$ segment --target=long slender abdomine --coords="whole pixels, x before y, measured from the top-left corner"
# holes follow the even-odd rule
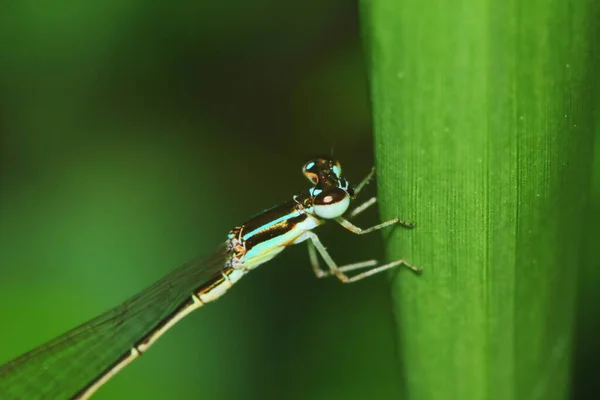
[[[238,281],[246,272],[242,270],[236,270],[233,268],[229,267],[224,269],[200,287],[183,303],[178,307],[169,315],[162,320],[143,338],[136,343],[132,348],[113,364],[104,371],[93,381],[78,393],[74,398],[83,400],[88,398],[105,383],[112,377],[122,370],[126,366],[144,353],[165,333],[178,322],[193,311],[201,307],[207,303],[215,300],[220,297]]]

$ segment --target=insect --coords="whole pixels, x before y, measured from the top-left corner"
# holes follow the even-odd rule
[[[396,218],[362,230],[344,217],[352,200],[374,176],[374,170],[354,189],[342,174],[342,167],[337,160],[324,157],[313,159],[304,164],[302,171],[312,185],[308,191],[294,196],[289,201],[261,213],[229,231],[226,241],[207,257],[190,261],[136,295],[114,308],[0,367],[0,393],[2,399],[65,398],[86,399],[113,376],[146,351],[160,337],[177,322],[194,310],[217,299],[249,272],[277,255],[290,245],[302,242],[308,242],[309,259],[315,274],[318,278],[334,276],[344,283],[355,282],[377,273],[402,265],[419,273],[420,269],[401,260],[378,266],[376,259],[341,266],[337,265],[313,230],[327,221],[333,221],[353,233],[362,235],[396,224],[409,228],[414,225]],[[377,202],[373,197],[347,214],[350,219]],[[357,270],[364,270],[352,276],[347,274]],[[326,268],[321,267],[319,256],[324,261]]]

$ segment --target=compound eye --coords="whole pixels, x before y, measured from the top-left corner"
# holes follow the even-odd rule
[[[318,160],[311,160],[304,165],[302,170],[304,175],[308,178],[311,183],[316,184],[317,184],[318,180],[318,170],[319,172]]]
[[[315,197],[313,202],[315,213],[318,217],[325,219],[331,219],[336,218],[344,214],[348,208],[350,203],[350,196],[345,190],[338,188],[331,188],[320,193]]]

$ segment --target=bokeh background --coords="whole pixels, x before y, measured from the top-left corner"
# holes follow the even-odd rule
[[[3,4],[0,8],[0,120],[1,171],[0,192],[0,302],[2,309],[0,336],[0,364],[123,301],[190,258],[205,254],[225,240],[228,230],[263,209],[289,199],[295,193],[308,187],[300,167],[309,157],[333,152],[344,164],[348,178],[355,181],[364,177],[373,163],[366,68],[360,45],[356,3],[348,0],[288,2],[274,0],[210,2],[177,1],[161,4],[126,0]],[[398,393],[391,309],[385,275],[346,287],[334,279],[315,280],[304,246],[297,246],[247,277],[223,298],[184,320],[150,350],[98,392],[97,399],[144,399],[187,398],[221,399],[390,398]],[[382,256],[381,236],[358,238],[335,225],[321,228],[322,239],[340,263]],[[378,221],[375,209],[359,219],[364,226]]]
[[[190,258],[207,253],[225,239],[228,229],[267,207],[288,199],[308,186],[299,170],[306,158],[334,151],[352,182],[362,179],[373,163],[367,73],[360,41],[357,2],[345,0],[287,2],[272,0],[209,2],[175,1],[157,5],[134,0],[73,2],[61,0],[46,4],[15,2],[0,5],[0,302],[2,321],[0,332],[0,364],[28,350],[123,301]],[[178,398],[237,399],[375,399],[400,398],[401,386],[386,276],[380,276],[352,285],[314,278],[303,246],[297,246],[245,278],[226,296],[182,321],[147,353],[98,391],[97,399]],[[598,349],[600,264],[595,256],[600,216],[600,163],[596,163],[595,194],[590,213],[588,265],[583,266],[574,373],[574,398],[598,392]],[[342,263],[382,256],[381,236],[358,238],[334,225],[321,228],[321,236],[336,260]],[[374,210],[358,220],[365,226],[378,220]],[[411,273],[401,273],[400,279],[417,279]]]

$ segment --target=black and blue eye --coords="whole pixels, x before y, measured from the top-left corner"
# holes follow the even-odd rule
[[[318,181],[318,173],[320,169],[318,165],[318,160],[313,160],[306,162],[302,169],[304,175],[308,178],[311,183],[316,184]]]

